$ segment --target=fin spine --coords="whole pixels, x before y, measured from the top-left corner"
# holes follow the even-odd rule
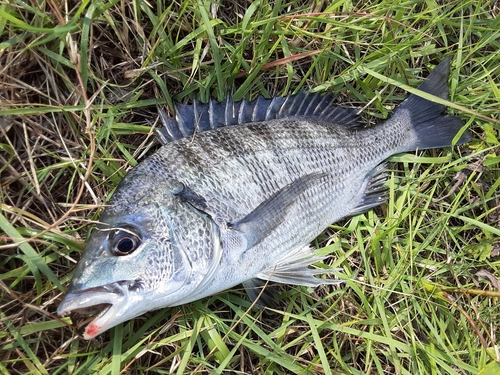
[[[308,119],[323,122],[336,122],[340,125],[351,127],[359,126],[356,109],[336,106],[334,97],[328,94],[313,93],[306,91],[302,91],[297,94],[283,97],[274,97],[269,99],[259,96],[251,101],[244,100],[236,102],[229,95],[224,102],[218,102],[211,98],[207,105],[196,100],[190,105],[178,103],[174,104],[176,114],[173,118],[168,116],[163,110],[159,109],[160,119],[164,127],[157,131],[159,140],[163,144],[182,138],[189,137],[195,133],[214,129],[225,126],[237,125],[254,122],[267,121],[275,119],[298,118]]]

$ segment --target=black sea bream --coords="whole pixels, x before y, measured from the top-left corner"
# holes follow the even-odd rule
[[[323,258],[314,254],[309,244],[329,225],[343,218],[364,212],[385,201],[385,159],[393,154],[431,148],[448,147],[464,125],[458,117],[444,115],[445,106],[412,95],[401,104],[390,119],[376,126],[365,128],[359,124],[355,109],[334,106],[332,96],[306,93],[293,96],[237,102],[228,99],[222,103],[177,105],[175,120],[160,112],[164,126],[160,133],[163,145],[157,152],[132,169],[119,185],[100,218],[101,223],[91,235],[75,272],[67,295],[57,310],[63,316],[73,312],[95,312],[95,318],[85,329],[84,338],[89,339],[118,324],[151,310],[188,303],[243,283],[253,299],[259,293],[253,288],[268,280],[283,283],[308,286],[337,283],[332,279],[315,277],[332,271],[308,267]],[[444,60],[418,88],[440,98],[448,97],[449,58]],[[465,131],[457,143],[467,142],[471,136]]]

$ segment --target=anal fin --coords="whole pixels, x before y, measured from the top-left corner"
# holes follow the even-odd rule
[[[339,269],[318,269],[310,268],[311,265],[324,259],[324,256],[315,255],[313,250],[309,246],[305,246],[286,256],[274,266],[258,274],[257,277],[263,280],[267,280],[285,284],[297,285],[311,287],[316,287],[320,285],[327,284],[331,285],[341,283],[341,280],[327,279],[317,278],[316,275],[328,274],[341,270]]]
[[[388,189],[385,185],[388,177],[386,172],[387,170],[387,163],[383,162],[376,167],[366,176],[361,189],[358,195],[355,199],[356,205],[349,213],[350,216],[354,216],[365,212],[381,204],[387,200]]]

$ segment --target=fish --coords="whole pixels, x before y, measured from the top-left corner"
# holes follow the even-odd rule
[[[459,117],[445,114],[445,105],[413,95],[405,99],[388,119],[375,126],[362,126],[356,109],[339,106],[331,95],[302,91],[295,95],[270,98],[259,97],[253,101],[211,100],[207,103],[175,104],[175,118],[159,110],[163,126],[158,133],[162,146],[130,171],[119,184],[100,217],[99,223],[89,237],[66,294],[56,311],[61,317],[73,313],[92,314],[92,319],[83,331],[83,338],[89,340],[119,324],[152,310],[189,303],[242,284],[253,301],[260,296],[259,288],[269,282],[315,287],[324,284],[337,284],[341,280],[329,277],[336,269],[313,268],[326,257],[316,254],[309,244],[330,225],[344,218],[361,214],[387,200],[387,158],[395,154],[425,149],[440,148],[470,142],[471,135]],[[451,57],[446,57],[417,89],[442,99],[448,99],[448,81]]]

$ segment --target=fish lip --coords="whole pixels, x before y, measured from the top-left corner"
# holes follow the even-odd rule
[[[120,281],[102,286],[94,287],[75,292],[69,292],[57,308],[57,314],[63,318],[73,312],[87,315],[95,310],[98,311],[93,320],[85,327],[83,337],[88,341],[116,324],[112,323],[121,315],[118,310],[118,306],[122,306],[129,296],[129,287],[134,281]]]

